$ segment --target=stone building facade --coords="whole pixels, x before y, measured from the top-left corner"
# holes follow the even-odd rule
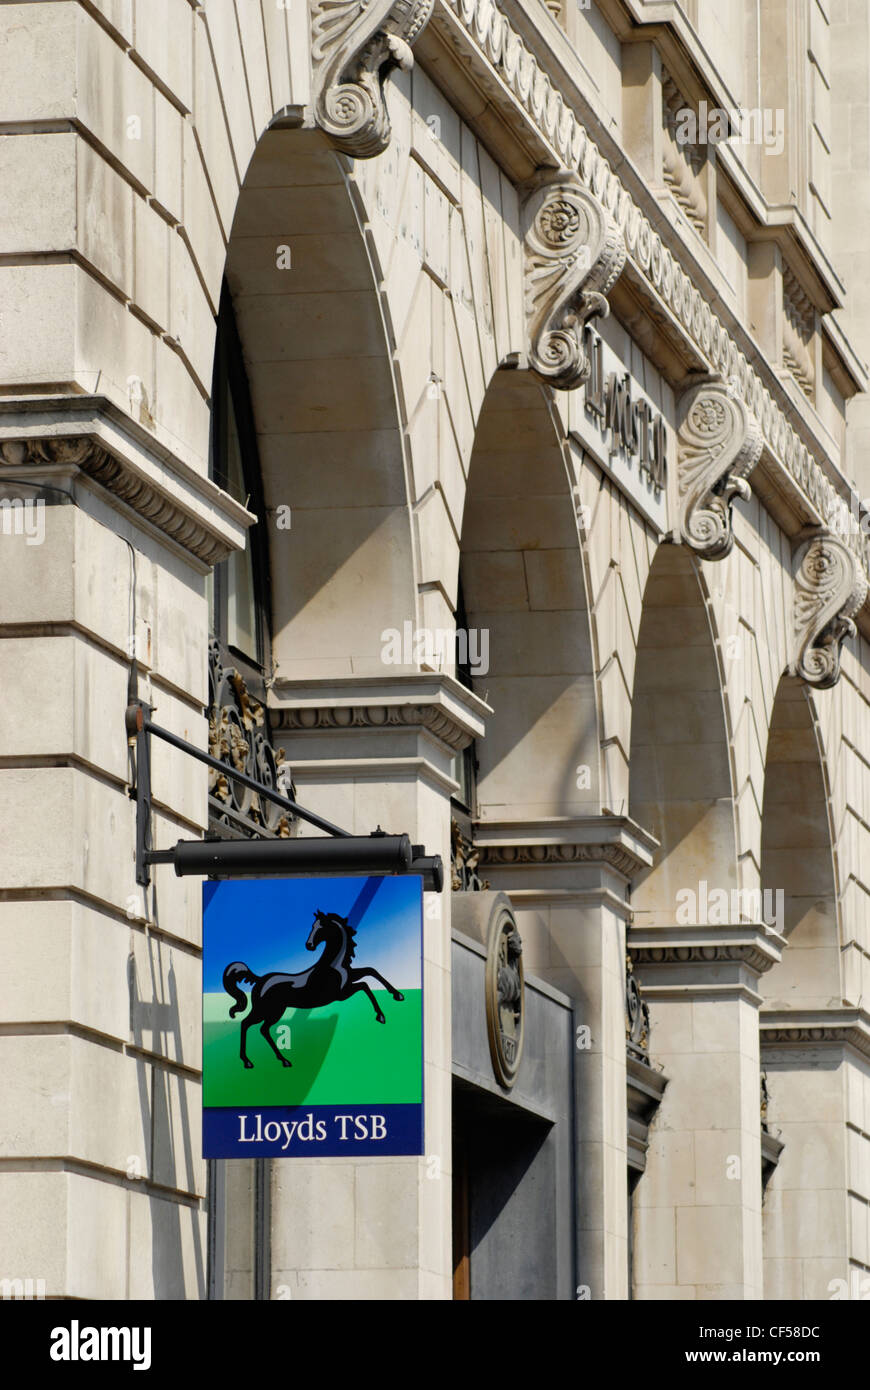
[[[0,1278],[43,1280],[48,1297],[828,1299],[870,1276],[870,695],[867,417],[870,14],[844,0],[547,0],[44,0],[0,5],[0,691],[0,1114]],[[135,766],[123,714],[136,696],[178,737],[290,778],[302,804],[355,832],[402,830],[453,865],[453,891],[426,897],[424,1158],[252,1162],[205,1169],[200,1143],[200,885],[155,865],[147,887],[136,880]],[[298,833],[172,747],[153,746],[153,846],[211,833]],[[522,939],[527,1041],[513,1089],[494,1075],[486,1049],[482,980],[491,920],[506,912]],[[520,1263],[513,1237],[539,1232]]]

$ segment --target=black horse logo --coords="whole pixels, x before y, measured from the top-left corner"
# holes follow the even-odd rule
[[[368,995],[375,1010],[376,1019],[380,1024],[386,1021],[365,976],[376,978],[399,1002],[405,998],[372,966],[352,968],[350,964],[355,954],[354,931],[347,919],[335,913],[324,913],[318,910],[305,947],[312,951],[323,944],[323,953],[310,969],[294,974],[272,972],[262,976],[255,975],[245,963],[237,961],[228,965],[223,974],[223,988],[236,1001],[228,1014],[232,1018],[247,1006],[247,996],[238,986],[242,983],[252,984],[251,1010],[241,1022],[240,1058],[247,1069],[253,1066],[246,1053],[246,1036],[251,1024],[260,1023],[260,1031],[284,1067],[292,1066],[291,1061],[282,1055],[269,1031],[280,1019],[287,1008],[315,1008],[346,999],[361,990]]]

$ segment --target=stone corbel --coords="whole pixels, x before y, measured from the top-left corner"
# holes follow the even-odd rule
[[[389,144],[390,126],[384,95],[384,82],[396,66],[408,71],[413,65],[411,47],[430,17],[435,0],[314,0],[312,7],[312,59],[314,74],[314,110],[317,123],[340,150],[355,158],[369,158],[380,154]]]
[[[683,393],[678,405],[678,466],[679,526],[681,539],[703,558],[711,560],[727,557],[733,545],[732,506],[736,495],[747,501],[752,493],[746,479],[760,458],[763,442],[761,426],[744,403],[721,377],[706,377],[692,385]]]
[[[624,267],[626,251],[622,233],[608,210],[584,187],[577,173],[565,169],[541,171],[525,188],[522,209],[524,248],[524,284],[530,367],[543,382],[563,391],[576,388],[588,378],[590,365],[584,346],[584,326],[591,318],[610,314],[606,295]]]
[[[839,680],[842,645],[846,637],[855,635],[856,627],[852,619],[864,603],[868,590],[867,578],[852,552],[843,540],[825,527],[815,526],[801,531],[794,549],[794,585],[791,659],[788,671],[815,688],[827,689]]]

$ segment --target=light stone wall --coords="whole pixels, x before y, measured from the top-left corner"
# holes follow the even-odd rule
[[[3,536],[0,546],[0,668],[6,698],[0,722],[0,810],[4,842],[0,937],[10,967],[3,993],[3,1113],[18,1116],[3,1140],[4,1176],[14,1200],[4,1200],[1,1241],[5,1261],[46,1280],[46,1296],[133,1298],[203,1297],[205,1276],[204,1167],[197,1144],[201,1039],[198,1010],[200,922],[197,887],[167,880],[148,892],[135,883],[135,808],[127,795],[127,742],[123,722],[129,671],[131,564],[134,551],[142,695],[158,707],[161,721],[185,738],[204,737],[203,574],[84,492],[78,504],[48,507],[44,545],[30,548],[23,537]],[[174,752],[154,760],[155,840],[161,848],[182,834],[198,836],[205,824],[205,789]],[[51,696],[35,719],[34,689]]]
[[[10,404],[38,416],[26,398],[85,397],[141,428],[156,468],[206,475],[214,322],[225,264],[236,291],[270,501],[313,513],[293,559],[272,544],[279,679],[273,700],[305,801],[361,834],[380,821],[405,828],[447,859],[452,758],[460,741],[491,727],[514,758],[491,805],[491,843],[573,842],[573,731],[544,740],[556,771],[533,801],[524,789],[540,753],[535,716],[486,707],[439,675],[425,697],[463,732],[451,742],[428,730],[301,734],[286,711],[337,708],[364,695],[371,708],[404,707],[420,675],[379,669],[377,633],[394,620],[450,626],[464,539],[484,532],[464,506],[478,427],[499,367],[523,370],[527,354],[518,189],[471,117],[463,119],[420,64],[387,84],[393,137],[384,155],[356,163],[330,153],[315,131],[290,129],[311,98],[306,5],[181,0],[0,5],[0,174],[0,373]],[[0,932],[9,967],[3,993],[3,1112],[19,1116],[3,1151],[0,1243],[13,1275],[43,1277],[59,1296],[203,1297],[205,1272],[202,1162],[199,1157],[199,889],[162,871],[146,899],[133,886],[134,817],[121,716],[127,693],[130,542],[137,556],[138,652],[160,722],[193,741],[205,742],[205,564],[71,471],[78,506],[51,506],[45,547],[0,538],[0,823],[4,829]],[[828,1279],[868,1265],[870,1095],[866,1056],[853,1038],[819,1054],[799,1038],[759,1048],[755,981],[731,979],[717,1003],[653,980],[653,1049],[671,1077],[638,1200],[639,1288],[652,1296],[819,1296]],[[273,1274],[299,1297],[444,1297],[449,1295],[449,896],[426,942],[428,1149],[442,1160],[440,1183],[417,1161],[274,1165]],[[601,859],[593,869],[560,864],[492,874],[514,897],[534,968],[586,1008],[594,1044],[577,1068],[581,1281],[602,1297],[626,1296],[623,960],[628,878]],[[792,539],[757,496],[735,509],[735,547],[726,560],[694,565],[695,598],[652,620],[667,624],[681,610],[721,683],[685,701],[683,732],[710,726],[730,782],[710,844],[711,876],[760,887],[768,738],[792,640]],[[564,643],[589,656],[587,703],[601,841],[631,806],[633,713],[639,641],[659,539],[589,455],[554,504],[569,540],[537,592],[562,597],[575,560],[586,594],[565,610]],[[864,632],[846,648],[839,685],[808,700],[823,787],[811,817],[829,825],[839,975],[825,1027],[870,999],[870,888],[867,877],[870,656]],[[585,43],[591,106],[657,183],[661,154],[648,134],[652,81],[622,103],[623,72],[632,62],[596,9],[573,14],[567,40]],[[298,256],[319,241],[321,274],[357,274],[327,303],[283,304],[281,326],[303,334],[306,314],[329,321],[318,356],[288,355],[284,333],[266,334],[255,300],[274,296],[275,252],[285,238]],[[340,467],[305,418],[281,424],[281,394],[329,373],[338,359],[376,363],[378,402],[346,395],[355,367],[328,377],[332,399],[313,401],[361,439]],[[154,749],[157,845],[202,831],[206,781],[174,753]],[[601,330],[674,427],[678,372],[661,342],[646,340],[646,356],[615,317]],[[781,367],[777,257],[750,245],[746,306],[769,363]],[[861,250],[852,245],[842,192],[867,182],[865,151],[854,142],[839,182],[833,246],[852,279],[846,330],[863,341]],[[395,564],[366,613],[360,572],[330,556],[301,614],[294,611],[296,577],[316,560],[314,513],[348,558],[367,540],[366,575]],[[757,1081],[770,1058],[771,1115],[787,1142],[767,1200],[763,1273]],[[724,263],[692,244],[712,292],[740,313],[743,248],[723,218]],[[663,928],[684,864],[662,865],[640,829],[634,904],[663,882],[652,929]],[[769,201],[777,202],[795,162],[791,143],[782,162],[746,155]],[[304,497],[286,496],[288,449],[320,449]],[[379,518],[333,501],[390,477]],[[581,404],[557,393],[548,448],[561,448]],[[866,31],[834,5],[835,66]],[[824,433],[837,460],[843,435],[836,385],[825,394]],[[518,460],[513,505],[536,491],[535,444]],[[863,402],[854,402],[850,466],[860,481]],[[866,63],[841,101],[840,124],[860,109]],[[740,1158],[745,1177],[725,1186],[721,1145]],[[539,549],[514,529],[527,580]],[[532,620],[517,659],[537,671]],[[202,486],[228,528],[240,518]],[[794,393],[793,418],[812,423],[810,405]],[[740,89],[730,43],[721,68]],[[578,531],[572,487],[591,519]],[[309,172],[291,177],[290,143]],[[734,38],[734,6],[715,23]],[[705,1115],[697,1107],[713,1091],[722,1104]],[[33,719],[35,689],[49,703]]]

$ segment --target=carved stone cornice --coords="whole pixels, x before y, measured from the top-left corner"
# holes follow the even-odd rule
[[[212,565],[225,558],[231,548],[223,535],[208,525],[201,511],[194,510],[195,498],[191,496],[182,500],[160,485],[156,478],[146,476],[131,460],[107,448],[102,440],[92,434],[77,434],[67,437],[61,435],[0,439],[0,480],[6,468],[17,475],[32,469],[36,479],[39,470],[63,468],[79,470],[126,503],[142,518],[206,564]],[[205,480],[197,479],[198,487],[212,487]]]
[[[416,673],[391,680],[373,676],[330,678],[317,682],[279,678],[271,686],[269,706],[272,729],[288,736],[312,734],[337,748],[345,735],[372,734],[426,733],[438,740],[446,749],[456,753],[485,732],[485,719],[491,712],[486,704],[452,677],[441,673]]]
[[[802,531],[794,551],[794,580],[792,634],[792,654],[788,673],[798,676],[814,688],[823,689],[833,686],[839,678],[842,645],[846,637],[855,635],[856,627],[852,619],[867,598],[868,582],[866,574],[843,539],[824,528],[814,527]]]
[[[380,154],[389,144],[390,126],[384,94],[384,83],[391,70],[397,67],[407,70],[414,66],[411,46],[430,17],[434,0],[314,0],[312,7],[312,57],[315,90],[314,107],[316,121],[337,147],[354,158],[369,158]]]
[[[670,945],[658,947],[648,946],[640,947],[632,940],[632,954],[638,966],[673,964],[707,967],[711,964],[740,962],[746,964],[753,970],[761,973],[769,969],[774,962],[768,954],[752,943],[742,943],[738,945]]]
[[[545,169],[525,186],[521,212],[524,243],[524,291],[530,367],[543,382],[561,390],[574,389],[589,377],[590,364],[583,347],[583,327],[594,316],[607,317],[610,308],[605,295],[617,279],[625,262],[625,244],[621,233],[609,211],[584,187],[577,173],[566,169],[556,171]]]
[[[367,730],[391,733],[397,729],[426,729],[457,752],[466,746],[470,740],[466,730],[442,707],[430,704],[403,703],[394,705],[374,704],[310,707],[295,709],[283,707],[275,711],[275,723],[282,731],[299,732],[347,730]]]
[[[481,847],[481,866],[487,868],[514,866],[545,866],[590,863],[608,864],[627,877],[633,876],[640,866],[636,857],[625,847],[614,844],[560,844],[525,844]]]
[[[772,1049],[805,1052],[809,1049],[851,1047],[864,1056],[870,1058],[870,1015],[862,1009],[836,1008],[828,1010],[808,1011],[763,1011],[760,1018],[760,1039],[763,1052]]]
[[[752,492],[746,479],[760,458],[763,445],[761,429],[755,418],[733,388],[717,377],[707,377],[690,386],[681,397],[678,406],[678,463],[679,527],[682,540],[706,560],[723,559],[733,547],[732,504],[736,495],[747,501]]]
[[[679,982],[697,988],[721,975],[723,967],[745,967],[756,978],[781,960],[784,940],[761,924],[736,923],[722,926],[631,926],[626,943],[636,970],[642,977],[643,993]]]
[[[870,537],[851,527],[845,487],[835,488],[793,425],[791,404],[771,365],[763,380],[681,264],[681,251],[666,244],[672,233],[657,230],[639,204],[644,192],[628,170],[624,181],[615,173],[547,71],[494,0],[436,0],[428,35],[441,44],[435,63],[447,52],[458,56],[462,84],[450,89],[473,129],[482,111],[481,128],[496,117],[515,135],[519,149],[532,152],[538,166],[551,162],[577,171],[585,187],[607,208],[623,234],[627,252],[625,275],[650,306],[654,317],[678,335],[695,369],[723,376],[759,423],[776,482],[807,524],[820,522],[841,534],[865,571],[870,570]]]
[[[641,827],[627,817],[596,816],[581,818],[534,822],[482,821],[475,824],[474,841],[481,869],[541,867],[548,868],[576,865],[607,865],[628,880],[651,865],[653,852],[659,843]]]

